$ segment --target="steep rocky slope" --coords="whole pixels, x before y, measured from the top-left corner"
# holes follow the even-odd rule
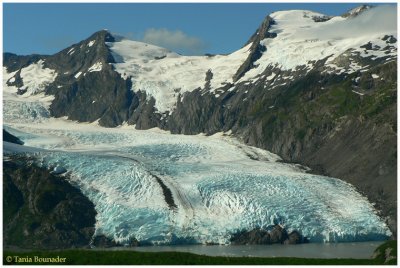
[[[23,143],[20,139],[11,134],[4,129],[3,130],[3,141],[4,141],[8,142],[22,145]]]
[[[76,188],[72,186],[61,177],[51,174],[45,169],[37,167],[25,157],[8,157],[3,162],[3,246],[10,247],[44,249],[55,249],[88,246],[94,233],[95,215],[94,205]]]

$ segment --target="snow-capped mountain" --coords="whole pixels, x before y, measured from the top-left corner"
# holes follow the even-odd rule
[[[5,93],[33,102],[39,98],[48,98],[50,116],[62,117],[81,122],[98,122],[100,126],[113,127],[125,124],[135,125],[137,129],[160,128],[183,134],[214,133],[222,131],[230,131],[244,142],[279,154],[284,160],[298,162],[310,166],[316,172],[340,178],[352,183],[370,199],[386,218],[393,231],[396,227],[396,132],[397,44],[396,11],[386,7],[361,6],[341,16],[332,17],[306,10],[281,11],[270,14],[242,48],[227,55],[184,56],[160,47],[123,38],[104,30],[51,56],[19,56],[5,52],[3,64],[3,88]],[[13,110],[6,107],[3,114],[12,116]],[[48,112],[29,108],[31,113],[43,113]]]
[[[124,122],[135,123],[130,114],[116,120],[100,120],[109,113],[101,109],[86,107],[87,111],[98,110],[91,118],[78,118],[67,111],[58,111],[57,102],[64,101],[60,92],[68,91],[72,84],[78,83],[78,91],[90,89],[90,85],[79,85],[81,80],[89,80],[97,72],[116,71],[127,85],[120,85],[126,87],[138,96],[145,94],[147,103],[154,101],[153,109],[155,114],[166,115],[171,114],[175,110],[177,102],[183,98],[185,93],[199,90],[213,94],[217,98],[227,91],[234,92],[242,85],[263,82],[266,90],[270,90],[315,70],[330,74],[343,75],[367,71],[378,64],[396,60],[397,52],[396,27],[389,29],[380,29],[379,24],[365,29],[364,25],[370,22],[377,24],[376,20],[380,15],[382,8],[367,9],[368,5],[349,11],[348,16],[328,17],[322,14],[303,10],[295,10],[276,12],[267,17],[260,27],[244,47],[228,55],[190,56],[183,56],[156,46],[118,37],[117,41],[108,31],[100,31],[89,38],[50,57],[23,58],[9,54],[5,54],[7,85],[18,90],[19,94],[30,95],[44,91],[48,94],[56,96],[53,112],[55,116],[65,115],[80,121],[93,121],[99,119],[102,125],[110,126]],[[90,96],[95,107],[96,96]],[[158,119],[165,122],[168,118],[163,116]],[[72,103],[77,100],[66,98]],[[133,100],[125,105],[135,103]],[[119,110],[125,107],[115,107]]]

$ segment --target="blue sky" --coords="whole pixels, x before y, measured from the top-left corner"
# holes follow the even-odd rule
[[[3,8],[3,51],[23,55],[35,53],[40,54],[53,54],[72,44],[87,38],[94,32],[103,29],[137,40],[158,44],[180,53],[188,55],[210,53],[229,53],[243,46],[268,14],[275,11],[293,9],[307,9],[330,15],[339,15],[354,7],[361,5],[360,3],[237,3],[194,3],[190,4],[166,3],[121,3],[117,4],[99,3],[41,3],[4,3]]]

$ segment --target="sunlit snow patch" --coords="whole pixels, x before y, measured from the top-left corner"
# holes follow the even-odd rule
[[[93,40],[89,42],[88,45],[90,47],[94,45],[96,41],[97,40]]]
[[[44,60],[39,60],[39,61],[21,69],[20,76],[22,79],[24,85],[20,88],[27,91],[26,92],[27,95],[32,95],[43,91],[47,85],[53,82],[57,76],[57,74],[54,70],[47,68],[43,67]]]
[[[81,71],[77,73],[74,75],[75,78],[78,79],[82,73]]]
[[[88,70],[88,72],[97,72],[102,70],[102,64],[101,62],[97,62],[91,66]]]

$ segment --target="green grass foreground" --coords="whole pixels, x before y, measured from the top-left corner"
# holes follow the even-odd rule
[[[83,265],[87,264],[94,265],[186,265],[379,265],[384,264],[383,258],[367,259],[317,259],[295,258],[267,258],[245,257],[215,257],[179,252],[151,252],[119,251],[78,250],[63,250],[61,251],[38,251],[22,252],[4,251],[3,260],[3,264],[32,265],[59,265],[63,264],[68,265]],[[52,262],[40,258],[54,258]],[[17,260],[17,256],[24,258],[22,262]]]

